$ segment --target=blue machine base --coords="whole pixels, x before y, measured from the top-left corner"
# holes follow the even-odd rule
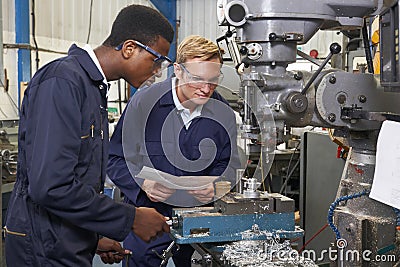
[[[221,215],[217,213],[210,213],[209,215],[193,216],[185,216],[181,217],[180,228],[177,229],[171,228],[171,234],[174,240],[178,244],[204,243],[221,242],[230,242],[244,240],[264,240],[272,235],[290,239],[303,236],[304,230],[295,227],[294,218],[294,213],[251,214],[225,215]],[[259,231],[251,231],[255,224],[258,226]]]

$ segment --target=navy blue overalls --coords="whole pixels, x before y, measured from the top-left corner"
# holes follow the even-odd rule
[[[98,240],[98,234],[122,241],[129,233],[133,222],[135,211],[134,207],[121,203],[116,203],[106,196],[99,194],[102,190],[105,177],[105,168],[108,156],[107,85],[103,83],[103,76],[85,50],[72,45],[67,56],[49,63],[38,71],[30,82],[25,94],[21,110],[19,131],[17,180],[9,202],[6,220],[6,258],[8,266],[91,266]]]

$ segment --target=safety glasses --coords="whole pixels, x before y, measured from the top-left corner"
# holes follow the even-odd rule
[[[145,45],[138,41],[134,41],[136,44],[137,45],[151,54],[155,57],[154,61],[154,65],[153,68],[156,69],[160,69],[162,70],[168,67],[172,62],[172,60],[171,59],[167,57],[162,55],[153,49],[148,46]],[[123,43],[114,48],[118,51],[121,50],[123,46]]]
[[[223,79],[224,76],[223,76],[222,72],[217,76],[210,79],[206,80],[202,77],[194,75],[188,71],[186,67],[182,64],[179,64],[180,67],[185,71],[187,78],[187,82],[196,87],[201,87],[207,84],[211,86],[215,86],[221,83]]]

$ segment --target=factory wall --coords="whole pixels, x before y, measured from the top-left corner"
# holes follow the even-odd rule
[[[217,16],[217,1],[213,0],[177,0],[177,17],[179,24],[178,36],[177,40],[179,42],[189,35],[196,34],[201,35],[214,41],[224,33],[223,28],[218,27]]]
[[[120,9],[130,4],[139,4],[153,6],[149,0],[65,0],[41,0],[35,1],[35,20],[36,28],[35,32],[37,44],[39,48],[54,51],[52,52],[39,52],[39,67],[44,65],[53,59],[64,56],[71,44],[75,43],[81,46],[87,42],[94,48],[102,43],[108,35],[110,31],[112,23]],[[7,77],[9,81],[9,90],[6,94],[0,84],[0,119],[9,118],[17,118],[18,116],[18,81],[17,48],[6,48],[16,43],[15,24],[15,0],[2,0],[3,36],[3,42],[5,45],[3,57],[4,68],[7,68]],[[31,64],[32,76],[36,71],[35,50],[31,52]],[[112,90],[109,99],[113,99],[117,97],[117,90]],[[30,44],[34,45],[32,33],[32,15],[30,21],[31,37]],[[91,24],[90,21],[90,10],[92,9]],[[113,82],[112,87],[116,87],[117,82]],[[30,7],[33,1],[29,1]],[[90,34],[88,39],[89,29]]]
[[[7,77],[9,81],[9,89],[8,93],[5,93],[4,89],[0,87],[0,118],[18,118],[18,112],[15,106],[18,98],[17,93],[17,86],[16,88],[17,80],[17,53],[16,49],[10,49],[4,48],[3,53],[3,67],[7,72]],[[2,4],[3,42],[4,44],[10,43],[15,44],[15,17],[14,19],[15,11],[14,0],[2,0]],[[4,76],[5,75],[1,75],[1,83],[2,85],[6,83]],[[5,70],[1,69],[0,71],[2,72]]]

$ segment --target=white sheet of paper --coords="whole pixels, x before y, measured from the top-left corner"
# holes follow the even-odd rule
[[[378,137],[376,159],[376,164],[373,183],[370,194],[371,198],[393,207],[400,209],[400,134],[400,123],[392,121],[384,121]]]
[[[140,172],[140,173],[136,175],[139,178],[155,181],[167,187],[172,189],[193,190],[198,190],[206,188],[211,183],[219,177],[217,176],[178,176],[172,175],[150,167],[144,166]]]

